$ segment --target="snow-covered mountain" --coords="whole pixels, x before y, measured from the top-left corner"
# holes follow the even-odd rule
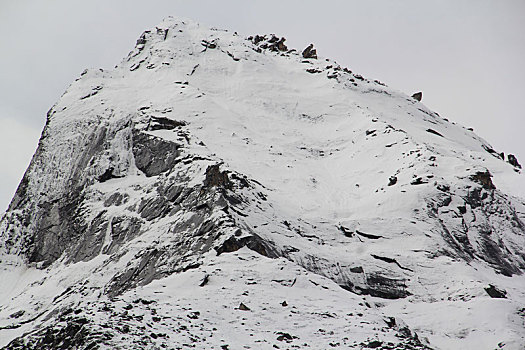
[[[285,40],[274,35],[245,37],[225,31],[202,27],[190,21],[168,18],[154,29],[144,33],[126,59],[110,71],[90,70],[83,72],[48,113],[38,149],[0,225],[0,345],[5,349],[318,349],[496,349],[525,349],[525,192],[520,165],[514,157],[500,154],[473,132],[432,112],[416,99],[357,74],[317,54],[313,47],[297,51],[286,47]]]

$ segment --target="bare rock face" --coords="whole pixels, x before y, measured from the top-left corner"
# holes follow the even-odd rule
[[[37,350],[60,349],[92,349],[96,348],[98,343],[106,337],[102,334],[98,334],[89,329],[90,323],[88,319],[81,317],[75,317],[71,314],[73,310],[66,310],[69,312],[65,312],[61,315],[61,322],[53,327],[47,327],[26,335],[25,339],[16,339],[3,348],[7,350],[28,350],[32,349]]]
[[[494,189],[496,188],[493,183],[491,179],[492,176],[488,170],[483,172],[478,172],[475,174],[471,176],[471,179],[476,182],[482,185],[484,189],[488,189],[489,190]]]
[[[217,164],[208,167],[206,171],[206,177],[204,181],[204,185],[210,187],[231,188],[231,183],[228,176],[227,172],[221,172]]]
[[[176,162],[178,155],[178,150],[179,146],[175,143],[163,140],[163,139],[140,132],[135,132],[133,136],[133,153],[136,166],[148,177],[158,175],[168,170],[172,169]]]

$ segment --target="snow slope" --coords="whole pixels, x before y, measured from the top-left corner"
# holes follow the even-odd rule
[[[216,348],[351,348],[522,349],[525,342],[525,277],[525,188],[521,169],[504,161],[492,147],[474,133],[439,116],[414,99],[377,81],[372,82],[325,58],[304,57],[273,35],[246,38],[221,30],[204,28],[190,21],[169,18],[154,29],[144,33],[126,59],[110,71],[87,70],[73,83],[50,111],[38,149],[1,225],[2,278],[7,281],[0,288],[0,345],[8,349],[35,348]],[[506,297],[494,298],[494,289]]]

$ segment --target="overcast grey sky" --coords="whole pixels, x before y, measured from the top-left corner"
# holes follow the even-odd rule
[[[190,18],[203,24],[236,31],[243,35],[273,33],[287,37],[287,46],[302,49],[312,41],[321,56],[329,57],[370,79],[378,79],[392,87],[410,94],[421,89],[424,93],[423,103],[444,117],[469,127],[492,144],[496,150],[515,154],[525,167],[525,0],[394,0],[253,1],[239,0],[207,1],[65,0],[0,0],[0,182],[0,213],[6,208],[36,148],[47,110],[53,105],[71,82],[86,68],[111,68],[127,55],[143,31],[154,26],[169,15]]]

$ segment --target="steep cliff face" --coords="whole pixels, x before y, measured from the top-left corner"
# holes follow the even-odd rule
[[[141,36],[127,58],[111,71],[85,70],[49,112],[38,149],[0,225],[1,274],[8,283],[0,289],[0,343],[8,349],[169,347],[180,348],[192,343],[199,348],[345,347],[356,348],[476,348],[480,346],[517,348],[525,342],[523,313],[525,257],[525,200],[513,192],[523,177],[517,165],[504,162],[490,146],[471,131],[442,118],[415,99],[375,82],[371,82],[328,59],[318,58],[313,46],[301,53],[287,48],[284,39],[272,35],[243,38],[238,35],[170,18]]]

